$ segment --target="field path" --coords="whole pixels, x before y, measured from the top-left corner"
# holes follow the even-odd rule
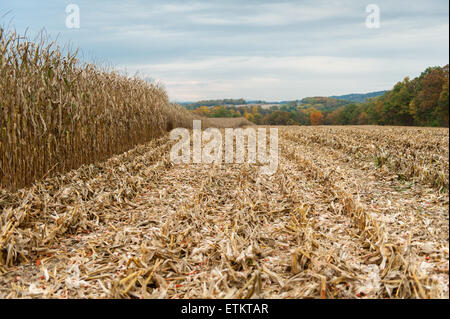
[[[13,196],[2,196],[3,202],[11,203],[4,208],[3,219],[9,218],[18,221],[13,225],[3,224],[1,242],[6,249],[4,255],[7,265],[0,267],[0,298],[88,298],[92,297],[143,298],[448,298],[448,191],[428,182],[418,183],[412,178],[404,180],[391,168],[376,166],[370,159],[312,138],[311,131],[297,128],[280,127],[279,171],[271,176],[260,174],[258,165],[241,164],[207,165],[202,164],[174,165],[168,160],[172,142],[166,136],[95,166],[84,167],[67,175],[42,182]],[[448,147],[436,148],[437,153],[444,153]],[[413,170],[421,179],[423,170]]]

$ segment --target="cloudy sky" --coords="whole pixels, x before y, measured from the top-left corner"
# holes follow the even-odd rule
[[[428,66],[448,64],[449,44],[449,6],[447,0],[379,1],[375,0],[283,1],[250,0],[192,1],[148,1],[130,0],[126,1],[44,0],[0,0],[0,24],[16,28],[21,34],[28,28],[27,34],[32,37],[43,29],[62,44],[70,42],[74,47],[79,47],[84,60],[113,66],[132,74],[137,72],[143,77],[163,82],[172,101],[193,101],[202,99],[229,98],[262,99],[270,101],[298,99],[309,96],[324,96],[375,91],[388,89],[406,76],[415,77]],[[80,12],[80,28],[66,28],[66,6],[72,3],[78,5]],[[366,28],[366,6],[374,3],[380,8],[380,28]]]

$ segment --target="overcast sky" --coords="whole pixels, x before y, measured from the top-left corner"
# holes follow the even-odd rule
[[[143,77],[154,79],[164,84],[172,101],[192,101],[204,99],[229,98],[262,99],[270,101],[295,99],[311,96],[324,96],[375,91],[388,89],[406,76],[414,77],[429,66],[448,64],[449,44],[449,6],[447,0],[378,1],[374,0],[362,1],[339,0],[331,1],[264,1],[260,0],[184,1],[122,1],[0,0],[0,24],[13,26],[22,34],[28,27],[28,35],[32,37],[43,28],[61,43],[71,42],[73,46],[79,47],[85,60],[111,64],[131,74],[138,72]],[[80,28],[67,29],[66,24],[66,6],[72,2],[80,7]],[[380,8],[380,28],[366,28],[366,6],[372,3]]]

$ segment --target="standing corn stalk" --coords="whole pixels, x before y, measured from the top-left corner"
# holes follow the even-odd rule
[[[138,144],[144,143],[162,134],[170,127],[187,126],[191,123],[189,113],[181,108],[171,106],[165,91],[161,86],[149,83],[137,77],[128,77],[113,71],[109,72],[91,64],[80,64],[76,57],[77,52],[64,54],[55,43],[43,40],[37,43],[29,41],[13,32],[8,32],[2,29],[0,36],[0,185],[5,188],[16,189],[30,184],[37,179],[79,167],[84,164],[104,160],[111,156],[128,150]]]

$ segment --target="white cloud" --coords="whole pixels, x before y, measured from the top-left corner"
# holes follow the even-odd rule
[[[229,14],[223,13],[219,10],[190,15],[188,18],[191,23],[208,25],[213,26],[283,26],[292,25],[301,22],[319,21],[338,17],[343,15],[349,17],[356,17],[360,15],[354,8],[349,7],[345,8],[341,5],[331,3],[325,4],[319,4],[314,7],[297,3],[265,3],[248,5],[242,4],[242,12],[237,11],[233,14]]]
[[[39,1],[23,0],[9,3],[1,10],[12,11],[13,21],[19,30],[39,31],[44,27],[54,36],[58,34],[60,43],[71,42],[88,56],[132,72],[139,71],[142,76],[161,80],[165,84],[172,100],[192,100],[210,98],[238,97],[273,100],[291,99],[314,95],[326,95],[387,89],[406,76],[416,76],[429,65],[443,65],[448,63],[449,35],[448,4],[447,0],[377,1],[381,9],[381,29],[366,29],[366,2],[347,0],[313,0],[292,1],[258,0],[234,1],[195,0],[181,1],[166,0],[114,2],[78,0],[81,11],[81,29],[69,30],[64,27],[65,6],[49,0]]]
[[[410,70],[414,73],[421,71],[423,66],[415,59],[405,59],[398,61],[394,59],[354,58],[324,56],[286,57],[251,57],[240,56],[236,57],[204,57],[200,59],[178,61],[170,63],[127,66],[129,70],[137,70],[146,75],[159,78],[165,85],[172,100],[182,101],[209,98],[223,98],[227,97],[240,98],[261,98],[269,100],[295,99],[311,95],[331,95],[358,91],[361,92],[388,89],[397,81],[410,74],[405,74],[404,69]]]
[[[150,38],[162,38],[166,41],[168,37],[181,37],[187,34],[185,32],[177,31],[164,31],[157,27],[152,25],[140,24],[134,25],[122,26],[108,26],[101,28],[101,30],[110,34],[109,40],[121,38],[125,39],[130,40],[130,37],[138,40],[143,41]]]

